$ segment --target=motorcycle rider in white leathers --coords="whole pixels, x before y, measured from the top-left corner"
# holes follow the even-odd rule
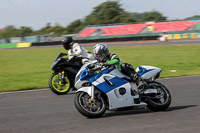
[[[87,50],[79,44],[74,42],[75,41],[71,38],[73,37],[67,37],[63,40],[62,41],[63,46],[67,51],[68,49],[68,59],[71,60],[74,56],[86,58],[90,60],[94,60],[94,58],[92,54]],[[83,59],[83,63],[87,60]]]

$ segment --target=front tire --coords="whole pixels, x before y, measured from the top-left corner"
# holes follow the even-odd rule
[[[55,74],[52,74],[49,80],[49,86],[51,90],[51,91],[58,95],[63,95],[68,93],[70,89],[70,87],[71,85],[69,80],[67,76],[64,77],[65,83],[62,83],[60,79],[59,78],[59,74],[57,73],[53,73]]]
[[[104,99],[101,95],[97,96],[95,96],[94,101],[91,101],[91,96],[90,96],[85,92],[79,92],[75,94],[75,98],[74,101],[76,109],[83,115],[89,118],[96,118],[100,117],[105,113],[106,109],[106,104]]]
[[[154,95],[149,97],[148,99],[147,97],[147,108],[153,111],[163,111],[165,110],[170,106],[171,102],[171,95],[169,91],[165,86],[158,82],[150,82],[149,85],[150,87],[155,88],[159,91],[159,94],[154,94]]]

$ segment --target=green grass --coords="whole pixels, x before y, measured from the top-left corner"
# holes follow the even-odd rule
[[[66,51],[62,48],[37,48],[33,49],[6,49],[0,50],[0,91],[4,91],[21,90],[30,89],[43,88],[48,87],[48,80],[53,71],[50,68],[52,64],[58,53]],[[200,45],[189,45],[185,46],[145,46],[123,47],[110,47],[110,52],[117,54],[121,58],[123,62],[131,63],[135,68],[140,65],[149,65],[159,67],[163,70],[160,77],[170,77],[192,75],[200,75]],[[170,70],[176,70],[176,72],[170,72]],[[89,46],[87,49],[92,50]]]

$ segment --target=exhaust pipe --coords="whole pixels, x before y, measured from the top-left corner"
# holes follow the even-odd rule
[[[144,94],[157,94],[158,93],[157,89],[148,89],[144,91]]]

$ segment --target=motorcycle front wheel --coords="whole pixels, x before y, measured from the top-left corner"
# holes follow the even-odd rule
[[[165,86],[158,82],[153,81],[155,82],[150,82],[149,85],[151,88],[157,89],[158,93],[159,94],[155,94],[151,96],[148,98],[147,99],[147,108],[148,108],[153,111],[163,111],[165,110],[170,106],[171,102],[171,95],[169,91]]]
[[[52,74],[49,80],[49,86],[52,92],[53,92],[58,95],[63,95],[68,93],[70,89],[70,82],[67,76],[64,77],[64,82],[63,84],[59,77],[59,74],[57,73],[53,73],[55,74]]]
[[[97,96],[96,95],[93,101],[91,100],[91,96],[90,96],[85,92],[79,92],[75,94],[75,98],[74,101],[76,109],[83,115],[89,118],[96,118],[100,117],[105,113],[106,109],[106,104],[104,99],[101,95]]]

